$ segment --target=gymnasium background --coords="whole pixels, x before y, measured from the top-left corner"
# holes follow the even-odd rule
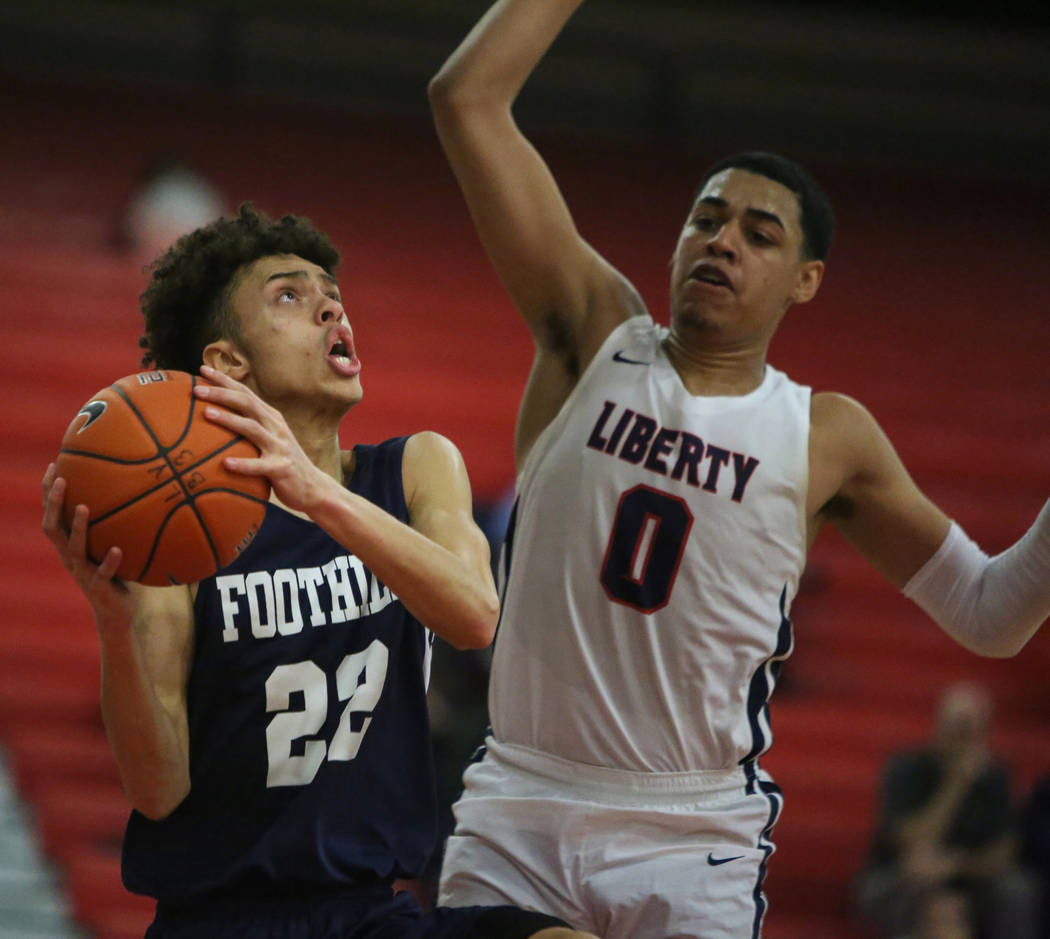
[[[3,523],[0,533],[0,746],[6,771],[0,818],[0,936],[140,936],[149,911],[119,884],[116,852],[126,810],[98,721],[97,649],[88,609],[39,531],[40,477],[73,413],[94,390],[137,368],[142,258],[117,237],[124,208],[151,159],[173,153],[212,182],[230,207],[248,198],[270,213],[304,213],[332,235],[344,254],[341,282],[364,365],[365,400],[343,424],[346,445],[430,427],[453,438],[466,456],[481,519],[496,539],[511,482],[514,411],[530,358],[530,341],[485,262],[426,115],[425,84],[488,0],[300,0],[296,3],[171,0],[4,0],[0,12],[0,371]],[[790,312],[772,349],[772,361],[802,382],[855,395],[871,408],[924,488],[991,553],[1014,541],[1050,494],[1050,32],[1043,17],[1003,3],[968,18],[939,4],[709,4],[694,0],[589,0],[525,90],[517,114],[552,165],[585,236],[636,282],[658,319],[666,320],[667,264],[698,175],[713,158],[746,146],[781,150],[808,163],[825,182],[838,209],[839,231],[819,300]],[[938,694],[949,681],[968,677],[988,684],[996,702],[994,745],[1013,766],[1019,802],[1050,769],[1050,711],[1046,691],[1050,636],[1040,635],[1016,660],[986,661],[966,654],[861,563],[838,537],[822,535],[794,612],[797,646],[773,702],[774,748],[766,763],[787,793],[768,882],[770,939],[858,936],[849,890],[868,846],[880,767],[890,751],[926,738]],[[447,788],[483,722],[484,657],[440,654],[434,681],[435,730]]]

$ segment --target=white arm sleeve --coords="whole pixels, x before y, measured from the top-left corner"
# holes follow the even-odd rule
[[[918,604],[947,633],[970,650],[985,656],[1008,657],[1017,653],[1050,615],[1050,505],[1048,501],[1026,534],[1015,545],[991,559],[953,522],[945,540],[937,551],[902,588],[903,593]]]

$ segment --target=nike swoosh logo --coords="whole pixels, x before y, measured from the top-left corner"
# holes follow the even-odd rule
[[[624,356],[622,352],[618,350],[614,354],[612,358],[617,362],[629,364],[646,366],[652,364],[651,362],[637,360]]]
[[[78,418],[81,414],[89,416],[87,420],[77,431],[78,434],[82,432],[99,418],[100,418],[107,408],[107,402],[95,400],[88,403],[81,408],[77,415]]]
[[[707,857],[707,863],[711,866],[717,866],[741,859],[744,857],[743,855],[720,858],[716,858],[713,854],[709,853]]]

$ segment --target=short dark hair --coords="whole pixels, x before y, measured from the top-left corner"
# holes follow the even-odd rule
[[[241,205],[237,217],[220,219],[184,235],[153,263],[151,281],[139,299],[146,327],[138,343],[143,351],[142,366],[198,372],[205,346],[221,338],[237,338],[240,330],[229,301],[238,271],[261,257],[289,254],[300,256],[334,275],[341,256],[329,239],[306,218],[287,214],[275,222],[246,202]]]
[[[829,198],[819,184],[802,166],[781,155],[762,151],[745,151],[721,159],[708,168],[694,194],[694,203],[710,179],[715,175],[727,169],[740,169],[764,176],[783,185],[795,194],[799,203],[803,241],[802,252],[807,259],[825,260],[829,252],[835,228],[835,216]]]

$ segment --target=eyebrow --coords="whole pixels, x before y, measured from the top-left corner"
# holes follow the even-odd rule
[[[267,277],[265,283],[284,278],[289,278],[308,279],[310,275],[308,271],[304,270],[286,271],[276,272]],[[338,286],[336,278],[332,275],[325,271],[321,271],[319,275],[322,279],[334,286]]]
[[[786,231],[786,227],[780,217],[774,213],[759,209],[749,207],[744,210],[746,215],[775,224]],[[719,197],[709,196],[701,199],[700,203],[720,208],[729,208],[728,201]]]

